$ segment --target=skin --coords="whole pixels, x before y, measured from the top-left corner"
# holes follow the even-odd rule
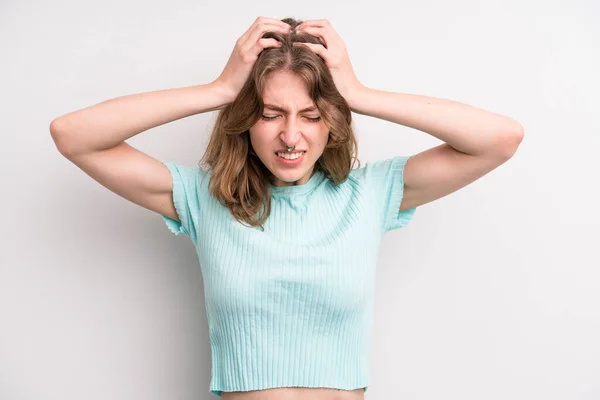
[[[310,96],[306,85],[301,78],[288,71],[275,71],[267,78],[263,94],[263,103],[277,106],[284,110],[275,110],[265,107],[260,120],[249,129],[249,138],[254,151],[273,176],[272,183],[277,186],[285,186],[306,184],[314,172],[315,163],[323,153],[329,137],[329,129],[323,121],[318,110],[301,112],[301,110],[315,105]],[[355,390],[342,390],[331,388],[282,387],[269,389],[240,392],[222,392],[222,400],[364,400],[364,391],[361,387]],[[260,17],[246,34],[239,40],[240,48],[254,50],[253,56],[263,47],[278,44],[270,39],[257,40],[265,29],[289,31],[289,27],[277,20]],[[219,81],[226,82],[223,87],[232,87],[231,93],[237,93],[251,67],[251,62],[244,66],[241,60],[253,58],[238,56],[235,52],[232,57],[232,67],[226,69],[223,76]],[[283,165],[277,161],[276,151],[289,145],[301,150],[307,150],[303,161],[300,165],[293,167]],[[264,25],[261,29],[259,23]]]
[[[337,89],[348,102],[353,112],[382,119],[419,130],[442,140],[443,144],[417,154],[407,162],[404,172],[404,195],[399,211],[422,205],[445,196],[480,178],[512,157],[523,137],[523,128],[519,123],[507,117],[454,101],[410,94],[388,92],[366,88],[358,81],[351,65],[345,45],[328,20],[304,21],[295,32],[304,32],[321,38],[325,46],[313,44],[295,44],[309,47],[323,59],[331,72]],[[273,124],[261,121],[250,130],[251,141],[259,157],[276,178],[275,182],[280,185],[305,184],[310,177],[314,164],[323,151],[327,138],[325,127],[320,124],[311,125],[297,111],[309,103],[308,93],[297,78],[274,75],[264,99],[266,103],[275,103],[287,109],[285,113],[279,113]],[[325,388],[277,388],[259,391],[222,393],[224,400],[364,400],[364,392],[362,388],[350,391]],[[277,166],[274,151],[287,144],[308,149],[307,158],[303,164],[294,169]],[[264,110],[267,116],[276,114]]]
[[[124,141],[148,129],[188,116],[221,108],[231,103],[246,80],[254,62],[263,48],[281,45],[274,39],[260,39],[266,31],[288,33],[291,27],[275,19],[259,17],[237,42],[228,64],[219,78],[212,84],[143,93],[115,98],[52,120],[50,131],[60,153],[105,187],[131,202],[179,221],[172,199],[172,176],[164,164],[132,147]],[[419,206],[443,197],[477,180],[512,157],[524,135],[523,126],[510,118],[449,100],[410,94],[387,92],[365,88],[356,78],[343,42],[327,20],[304,21],[296,30],[320,37],[326,46],[302,43],[324,59],[340,92],[347,101],[353,112],[389,121],[430,134],[445,143],[415,155],[407,162],[404,172],[405,189],[400,211]],[[328,131],[322,122],[312,123],[299,110],[311,103],[307,90],[296,78],[274,73],[263,100],[283,106],[285,113],[265,111],[265,115],[277,117],[272,121],[260,121],[250,129],[251,142],[260,159],[273,174],[276,185],[305,184],[313,173],[314,165],[324,150]],[[341,391],[334,389],[279,388],[262,391],[224,393],[224,400],[363,400],[363,390]],[[291,169],[277,164],[274,151],[288,144],[309,150],[302,165]]]
[[[328,140],[329,129],[323,121],[318,110],[311,98],[305,83],[301,78],[289,71],[275,71],[268,78],[264,89],[263,100],[265,106],[261,118],[249,131],[250,141],[258,157],[273,175],[273,185],[278,186],[301,185],[307,183],[314,171],[315,163],[323,153]],[[279,162],[276,151],[295,144],[297,150],[306,150],[302,164],[293,167],[284,165]],[[271,109],[267,105],[275,105],[286,111],[278,111]],[[300,111],[308,107],[315,107],[314,111]]]
[[[361,388],[353,390],[345,390],[325,388],[282,387],[257,391],[239,392],[222,392],[222,400],[364,400],[364,390]]]
[[[329,137],[329,129],[322,119],[318,110],[301,112],[304,108],[316,106],[310,97],[305,83],[301,78],[288,71],[277,71],[272,73],[267,80],[263,94],[264,109],[260,120],[250,128],[250,142],[256,154],[273,175],[273,184],[277,186],[302,185],[308,182],[314,171],[315,163],[323,153]],[[364,390],[360,388],[355,390],[343,390],[324,388],[284,387],[257,391],[241,392],[223,392],[222,400],[364,400]],[[278,163],[276,151],[287,146],[296,144],[296,149],[306,150],[303,162],[294,168]],[[276,111],[266,105],[275,105],[286,111]]]

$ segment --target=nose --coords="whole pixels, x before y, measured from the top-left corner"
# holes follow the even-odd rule
[[[299,124],[297,123],[295,118],[287,118],[287,119],[280,134],[280,138],[286,146],[292,146],[298,143],[301,137],[301,133],[299,128]]]

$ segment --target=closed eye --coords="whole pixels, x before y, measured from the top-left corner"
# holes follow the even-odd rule
[[[279,116],[269,116],[261,115],[262,120],[271,121],[277,118]],[[309,121],[314,122],[319,122],[321,119],[321,117],[316,117],[312,118],[310,117],[306,117]]]

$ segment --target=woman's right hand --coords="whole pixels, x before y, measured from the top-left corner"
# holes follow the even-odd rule
[[[246,32],[237,40],[234,48],[224,69],[220,75],[214,82],[223,88],[229,94],[231,102],[236,98],[249,76],[253,66],[257,59],[259,54],[266,48],[271,47],[280,47],[281,43],[274,38],[260,39],[267,32],[278,32],[284,34],[288,34],[291,29],[290,25],[277,19],[262,17],[258,17]]]

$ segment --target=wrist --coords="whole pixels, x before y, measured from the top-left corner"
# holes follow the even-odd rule
[[[217,79],[213,81],[208,84],[212,89],[223,104],[225,106],[232,103],[235,99],[237,95],[234,90],[227,86]]]
[[[360,113],[361,108],[361,104],[365,101],[365,98],[368,93],[370,89],[362,84],[357,84],[349,93],[349,95],[345,97],[347,102],[350,107],[352,111]]]

